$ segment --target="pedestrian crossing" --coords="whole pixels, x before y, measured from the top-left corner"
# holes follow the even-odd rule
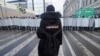
[[[83,49],[84,56],[94,56],[91,51],[90,51],[80,42],[73,36],[75,35],[73,35],[69,32],[68,34],[72,37],[69,37],[73,39],[73,41],[74,41],[78,44],[81,49]]]
[[[0,34],[0,39],[2,39],[8,37],[12,37],[9,35],[13,35],[17,33],[19,32],[16,32],[10,31],[10,34],[7,30],[7,32],[5,31],[1,33]]]
[[[81,31],[80,31],[63,31],[63,43],[60,47],[59,51],[59,55],[57,56],[98,56],[100,55],[99,51],[100,53],[100,33],[98,32]],[[14,31],[15,34],[7,34],[9,33],[10,32],[6,32],[4,30],[3,34],[4,33],[4,31],[6,36],[6,34],[10,35],[7,37],[3,37],[5,38],[0,39],[0,56],[38,56],[38,45],[39,39],[38,39],[35,31]],[[2,43],[5,42],[4,44]],[[0,33],[2,33],[1,31]],[[3,35],[1,35],[3,36],[5,36]]]
[[[0,45],[0,50],[1,50],[6,47],[19,40],[23,38],[30,33],[26,33],[25,35],[20,36],[20,38],[15,39],[1,46]]]
[[[64,36],[65,40],[67,44],[72,56],[76,56],[75,52],[74,51],[67,38],[69,37],[66,38],[65,34]]]
[[[86,33],[98,39],[100,39],[100,37],[94,34],[84,31]],[[96,34],[100,34],[100,33],[96,33]]]
[[[6,39],[12,38],[16,36],[21,34],[22,33],[24,32],[21,32],[17,34],[14,34],[8,37],[1,40],[0,41],[1,42],[8,40]]]
[[[16,47],[6,54],[3,56],[14,56],[16,53],[20,51],[20,49],[21,49],[33,40],[36,35],[35,35],[30,38],[26,40],[22,43]]]
[[[100,49],[100,45],[91,39],[86,36],[82,34],[79,34],[81,33],[74,31],[78,34],[84,39],[97,48]]]
[[[38,44],[37,44],[34,49],[33,49],[29,55],[30,56],[38,56]]]

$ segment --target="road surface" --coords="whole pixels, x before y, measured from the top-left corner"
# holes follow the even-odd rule
[[[100,32],[94,32],[96,31],[91,32],[87,31],[63,31],[63,43],[60,47],[59,54],[59,56],[100,56]],[[38,56],[38,50],[37,50],[39,39],[38,39],[35,31],[22,31],[13,30],[9,31],[0,31],[0,56]]]

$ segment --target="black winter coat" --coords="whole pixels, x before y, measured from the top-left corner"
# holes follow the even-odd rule
[[[37,35],[39,39],[40,39],[39,46],[38,46],[38,51],[40,56],[41,55],[42,56],[44,53],[46,48],[46,44],[48,44],[48,39],[50,38],[52,40],[55,38],[55,41],[57,41],[58,42],[58,44],[55,44],[56,46],[55,48],[56,48],[56,53],[54,55],[57,55],[59,50],[59,46],[60,46],[60,44],[62,44],[62,25],[61,25],[61,20],[59,19],[61,16],[60,13],[57,12],[46,12],[46,13],[44,13],[41,16],[42,19],[41,18],[40,27],[38,28],[38,30],[37,30]],[[45,33],[49,34],[50,36],[46,35]],[[56,34],[56,36],[53,37],[54,34]],[[51,41],[51,44],[55,42]],[[51,55],[48,53],[49,55]],[[44,33],[44,32],[46,32]],[[41,29],[42,29],[42,30]],[[57,34],[56,33],[57,33]],[[50,44],[49,45],[50,45]],[[47,48],[48,49],[48,48]],[[53,56],[53,55],[52,56]]]

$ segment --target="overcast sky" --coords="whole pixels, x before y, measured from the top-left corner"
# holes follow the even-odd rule
[[[65,1],[66,0],[53,0],[53,4],[55,7],[57,12],[58,11],[60,11],[63,15],[63,5]]]

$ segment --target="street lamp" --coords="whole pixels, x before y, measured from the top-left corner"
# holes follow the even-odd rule
[[[4,0],[5,12],[7,18],[7,11],[6,4],[5,0]]]
[[[43,7],[45,13],[45,0],[43,0]]]
[[[32,0],[32,8],[34,11],[34,0]]]
[[[2,17],[3,19],[3,12],[1,4],[0,3],[0,8]]]

